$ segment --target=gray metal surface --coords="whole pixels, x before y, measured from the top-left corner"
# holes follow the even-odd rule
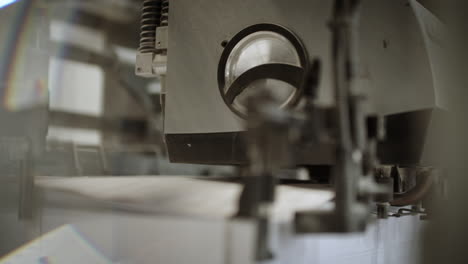
[[[259,0],[254,3],[246,0],[230,1],[195,0],[190,2],[176,1],[171,2],[169,35],[167,89],[165,128],[165,133],[200,133],[244,131],[243,122],[227,107],[220,96],[216,76],[219,61],[223,48],[220,43],[231,38],[245,27],[260,23],[270,23],[282,25],[293,31],[303,42],[311,59],[317,57],[322,60],[323,68],[319,93],[319,103],[326,105],[333,104],[333,96],[331,86],[331,38],[327,24],[331,13],[331,1],[305,1]],[[387,114],[434,107],[438,104],[434,88],[429,60],[422,33],[411,5],[406,1],[366,0],[363,5],[361,25],[361,46],[362,67],[360,71],[360,86],[370,90],[376,111],[382,114]]]

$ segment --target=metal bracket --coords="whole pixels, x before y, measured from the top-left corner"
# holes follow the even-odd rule
[[[168,26],[161,26],[156,29],[156,50],[167,50],[168,48],[169,37],[168,34]]]
[[[153,70],[153,64],[154,54],[152,53],[138,53],[136,58],[136,62],[135,73],[138,76],[148,78],[156,77],[157,76],[155,72]]]

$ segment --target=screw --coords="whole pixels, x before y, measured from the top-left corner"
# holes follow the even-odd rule
[[[388,48],[389,44],[388,40],[383,40],[383,48],[386,49]]]
[[[224,48],[227,46],[228,42],[227,40],[223,40],[221,43],[221,46]]]

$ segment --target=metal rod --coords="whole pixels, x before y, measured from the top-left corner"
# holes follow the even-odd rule
[[[352,21],[355,17],[355,12],[358,1],[338,0],[335,2],[334,17],[331,25],[333,34],[332,46],[333,54],[333,64],[336,106],[337,134],[338,147],[337,150],[337,162],[334,168],[334,173],[336,196],[336,205],[337,223],[339,229],[348,230],[353,228],[353,210],[357,197],[357,190],[359,170],[358,164],[360,152],[355,148],[356,144],[353,140],[352,128],[350,111],[353,71],[352,51],[353,47],[353,25]]]

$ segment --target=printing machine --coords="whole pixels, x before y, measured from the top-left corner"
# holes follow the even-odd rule
[[[447,58],[444,52],[447,37],[443,23],[416,0],[329,0],[238,0],[194,0],[190,1],[142,0],[140,45],[136,57],[135,74],[140,77],[160,79],[162,88],[161,101],[163,114],[164,140],[170,160],[174,163],[237,166],[236,173],[227,177],[206,178],[182,177],[86,177],[68,178],[40,176],[34,177],[34,196],[31,214],[25,222],[34,241],[6,257],[1,263],[59,262],[74,263],[272,263],[413,263],[417,261],[423,220],[431,216],[431,201],[444,190],[444,128],[448,111],[447,92]]]

